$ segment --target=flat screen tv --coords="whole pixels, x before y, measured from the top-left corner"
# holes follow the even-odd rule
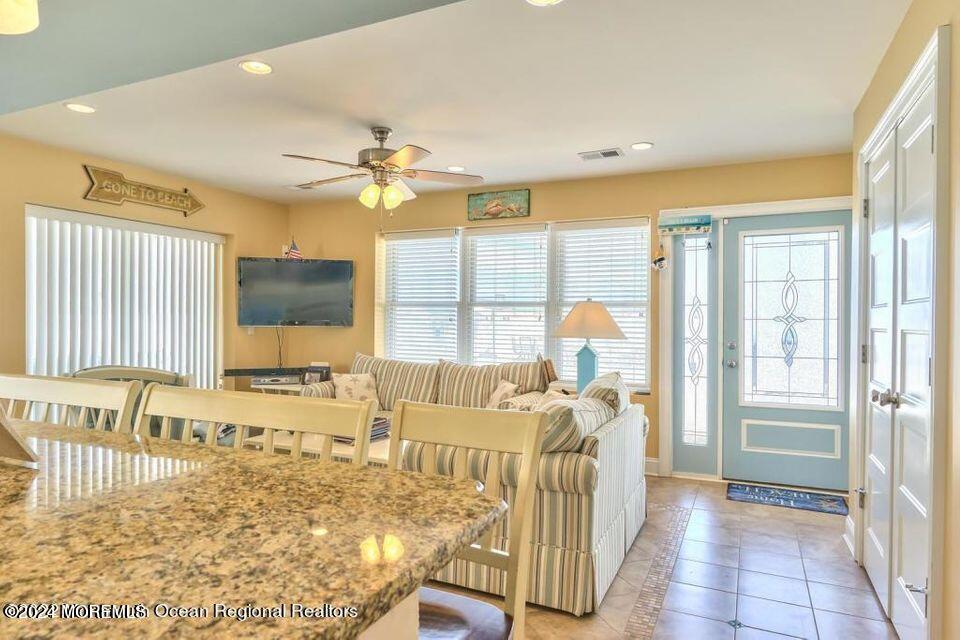
[[[353,325],[354,262],[347,260],[293,260],[269,258],[238,258],[238,322],[240,326],[318,326],[347,327]]]

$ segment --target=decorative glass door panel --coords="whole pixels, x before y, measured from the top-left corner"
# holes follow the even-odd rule
[[[837,489],[847,488],[848,413],[846,395],[849,349],[845,334],[849,308],[849,211],[731,219],[724,225],[723,347],[723,477],[770,483]]]
[[[787,233],[746,232],[741,234],[741,280],[743,360],[741,386],[741,402],[746,405],[765,406],[807,406],[839,408],[840,400],[838,340],[840,331],[839,304],[840,229],[835,228]]]

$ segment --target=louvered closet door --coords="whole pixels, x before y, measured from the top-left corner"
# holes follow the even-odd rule
[[[90,366],[113,365],[157,368],[192,376],[198,387],[214,388],[219,384],[220,294],[221,236],[29,205],[25,221],[26,249],[27,373],[43,375],[65,375]]]

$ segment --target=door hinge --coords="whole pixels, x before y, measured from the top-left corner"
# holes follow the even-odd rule
[[[869,360],[869,344],[862,344],[860,351],[860,362],[863,364],[868,364]]]
[[[862,202],[862,212],[864,218],[869,218],[870,202],[868,198],[864,198]]]
[[[865,509],[865,503],[867,492],[864,487],[860,487],[855,490],[858,496],[858,505],[860,509]]]

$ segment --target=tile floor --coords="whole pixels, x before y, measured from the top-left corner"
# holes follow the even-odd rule
[[[841,538],[843,517],[725,500],[725,484],[648,477],[648,518],[598,611],[579,618],[533,605],[527,608],[527,636],[532,639],[563,638],[592,639],[637,638],[659,640],[769,640],[794,637],[824,640],[867,640],[896,638],[862,570],[852,560]]]

